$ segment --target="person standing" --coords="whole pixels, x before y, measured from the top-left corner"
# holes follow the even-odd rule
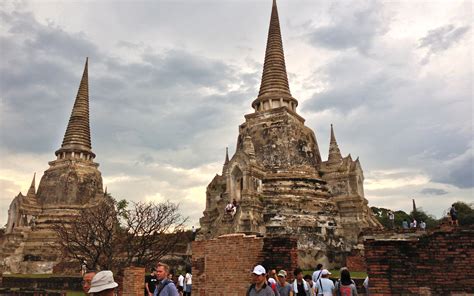
[[[287,272],[284,270],[280,270],[278,273],[278,279],[277,286],[277,290],[280,295],[281,296],[289,296],[291,291],[291,284],[288,283],[286,279],[287,277]]]
[[[451,220],[451,224],[454,225],[458,226],[459,225],[458,222],[457,211],[455,207],[455,204],[452,204],[452,205],[449,212],[450,214]]]
[[[156,274],[158,282],[153,295],[156,296],[179,296],[179,294],[173,282],[168,279],[168,277],[170,270],[169,266],[166,264],[158,262],[156,268]]]
[[[310,296],[315,296],[315,284],[312,280],[312,276],[308,274],[304,276],[304,279],[308,284],[310,288],[309,290],[310,292]]]
[[[394,229],[394,221],[395,217],[394,213],[390,210],[388,213],[388,216],[391,230],[392,229]]]
[[[252,272],[252,283],[247,291],[246,295],[249,296],[275,296],[275,295],[275,294],[271,288],[271,287],[267,285],[266,278],[266,271],[264,267],[260,265],[256,265],[258,266],[255,266]],[[276,296],[279,296],[279,294],[276,295]]]
[[[180,271],[180,273],[178,279],[178,288],[177,286],[179,294],[182,296],[184,291],[184,277]]]
[[[427,230],[426,229],[426,223],[422,220],[420,223],[420,229],[423,231]]]
[[[333,292],[335,288],[334,283],[329,279],[329,275],[331,274],[327,269],[323,269],[321,272],[321,276],[319,280],[316,282],[316,286],[317,294],[315,295],[332,296],[333,296]]]
[[[402,223],[402,228],[404,229],[408,229],[409,227],[409,225],[407,219],[404,219]]]
[[[156,274],[156,269],[154,268],[151,269],[151,274],[146,279],[145,286],[148,296],[152,296],[155,290],[157,283],[158,280]]]
[[[187,272],[185,276],[184,294],[186,296],[191,296],[192,288],[192,279],[191,268],[187,268]]]

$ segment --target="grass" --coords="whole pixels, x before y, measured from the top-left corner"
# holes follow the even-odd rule
[[[351,271],[350,274],[351,274],[351,278],[358,279],[364,279],[367,277],[367,273],[364,271]],[[330,270],[331,273],[330,278],[336,278],[336,279],[340,278],[340,270],[338,269],[336,270]],[[314,271],[315,270],[304,270],[303,273],[305,275],[307,274],[312,275]]]
[[[85,296],[85,294],[81,291],[67,291],[66,294],[66,296]]]

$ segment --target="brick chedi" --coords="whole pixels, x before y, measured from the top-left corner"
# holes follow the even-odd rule
[[[227,154],[221,175],[216,175],[207,188],[204,216],[200,220],[202,228],[198,239],[209,239],[224,234],[238,232],[268,236],[289,234],[297,237],[299,253],[298,258],[301,267],[313,268],[316,262],[322,262],[328,265],[338,265],[344,260],[344,256],[355,249],[362,249],[361,234],[365,228],[382,227],[370,211],[363,189],[363,173],[359,160],[352,160],[351,156],[343,157],[340,152],[332,128],[329,161],[322,161],[314,132],[304,124],[305,120],[296,111],[299,102],[291,96],[286,69],[276,1],[273,1],[262,79],[259,94],[252,104],[255,113],[245,115],[245,122],[240,125],[235,154],[229,159]],[[234,218],[225,212],[225,205],[234,200],[239,204]]]
[[[5,236],[1,246],[0,257],[0,270],[4,273],[52,273],[54,266],[60,262],[61,256],[53,226],[56,221],[70,221],[76,217],[82,208],[93,206],[104,196],[101,173],[98,169],[98,164],[94,162],[95,154],[92,152],[89,121],[88,60],[86,60],[84,71],[63,141],[60,149],[56,151],[56,160],[49,162],[50,167],[44,172],[36,193],[34,177],[31,187],[25,197],[21,193],[12,201],[8,213],[8,218]]]

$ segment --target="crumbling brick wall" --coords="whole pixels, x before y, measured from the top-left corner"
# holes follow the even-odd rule
[[[287,264],[291,264],[286,268],[292,268],[296,266],[297,258],[297,247],[296,240],[289,238],[277,238],[265,239],[251,235],[238,234],[222,235],[215,239],[192,242],[193,295],[204,296],[238,296],[245,295],[251,281],[250,273],[255,265],[262,264],[266,267],[280,268]]]
[[[365,253],[369,278],[369,283],[371,295],[390,295],[394,294],[411,295],[448,295],[460,293],[474,293],[474,227],[438,230],[422,236],[405,240],[385,239],[370,239],[365,241]]]

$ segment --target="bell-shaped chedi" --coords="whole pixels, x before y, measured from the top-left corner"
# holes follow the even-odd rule
[[[67,223],[77,217],[80,209],[87,207],[94,206],[99,199],[103,198],[102,179],[101,174],[98,169],[98,164],[93,161],[96,155],[92,152],[89,121],[88,61],[86,60],[85,67],[66,131],[61,147],[56,152],[56,160],[49,162],[50,167],[44,172],[36,192],[35,187],[35,175],[26,196],[20,194],[12,201],[8,213],[8,220],[5,240],[0,243],[0,272],[23,273],[52,273],[56,265],[62,260],[59,248],[57,235],[54,230],[54,224],[58,221]],[[29,258],[36,258],[32,262]]]
[[[88,73],[88,60],[86,60],[83,74],[61,147],[55,152],[57,159],[50,162],[50,168],[46,170],[40,182],[37,194],[39,202],[44,206],[71,205],[82,205],[99,196],[103,195],[102,182],[102,177],[98,169],[98,164],[92,161],[96,155],[92,152],[89,119],[89,96]]]

